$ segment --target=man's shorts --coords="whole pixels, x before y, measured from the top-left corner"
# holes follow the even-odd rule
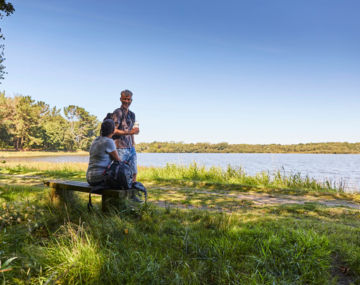
[[[135,149],[135,147],[130,147],[132,148],[121,148],[117,149],[117,151],[119,155],[121,161],[125,161],[128,162],[130,167],[134,174],[137,174],[137,155]]]

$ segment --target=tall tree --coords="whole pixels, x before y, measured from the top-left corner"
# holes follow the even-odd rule
[[[0,0],[0,21],[4,16],[8,16],[14,12],[15,10],[12,4],[4,0]],[[0,44],[0,80],[4,79],[4,74],[6,73],[4,69],[5,69],[5,67],[3,63],[5,59],[4,56],[4,44]],[[4,40],[5,39],[1,29],[0,27],[0,40]]]
[[[24,96],[6,97],[4,92],[0,93],[0,148],[10,148],[13,146],[16,150],[29,149],[58,150],[76,150],[80,149],[85,150],[89,149],[91,142],[99,132],[100,124],[96,117],[90,114],[83,108],[72,105],[64,108],[64,114],[66,118],[62,117],[61,110],[55,107],[51,108],[45,102],[33,100],[30,96]]]
[[[42,140],[39,135],[40,121],[41,114],[44,108],[49,108],[46,104],[42,102],[36,102],[29,96],[19,96],[15,97],[16,103],[16,111],[14,119],[15,126],[14,130],[15,140],[15,148],[17,149],[30,148],[37,147],[42,144]]]
[[[16,103],[14,98],[9,98],[5,96],[5,92],[1,92],[0,95],[0,147],[2,148],[6,148],[12,145],[14,137],[14,119],[16,111]]]
[[[68,121],[68,126],[64,141],[67,149],[70,150],[75,150],[80,149],[85,150],[89,149],[92,141],[96,136],[99,124],[99,123],[95,115],[90,115],[84,108],[73,105],[68,105],[70,106],[64,108],[64,114]]]
[[[64,141],[65,137],[66,129],[68,125],[66,120],[65,120],[60,113],[62,109],[58,109],[54,107],[47,111],[41,118],[42,133],[43,143],[43,149],[48,150],[56,150],[65,149]]]

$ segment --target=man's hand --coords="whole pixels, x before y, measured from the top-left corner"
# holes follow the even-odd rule
[[[128,133],[131,135],[135,135],[139,134],[139,128],[134,128]]]

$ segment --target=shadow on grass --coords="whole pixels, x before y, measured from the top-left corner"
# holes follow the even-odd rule
[[[224,193],[232,191],[239,192],[249,192],[264,193],[272,195],[281,195],[304,196],[309,195],[317,197],[324,197],[336,199],[353,200],[359,200],[359,197],[356,195],[349,195],[343,192],[330,191],[325,189],[321,191],[309,189],[290,188],[265,187],[261,186],[247,185],[231,183],[228,184],[224,183],[209,182],[199,181],[191,181],[176,179],[167,179],[159,178],[155,180],[144,180],[151,185],[155,184],[159,186],[175,186],[175,185],[188,187],[195,188],[200,188],[215,191],[213,192]]]

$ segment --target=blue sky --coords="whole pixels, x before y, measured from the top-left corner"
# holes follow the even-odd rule
[[[163,141],[253,143],[297,143],[338,141],[359,142],[360,108],[360,30],[360,1],[338,0],[290,0],[172,1],[102,1],[86,0],[68,1],[36,0],[28,1],[12,0],[16,10],[12,16],[2,19],[1,28],[6,37],[5,44],[6,69],[8,73],[0,86],[9,97],[16,94],[29,95],[36,100],[44,101],[52,106],[63,107],[72,104],[83,107],[100,119],[120,105],[119,94],[122,89],[131,89],[134,94],[132,109],[136,114],[141,130],[137,142]]]

